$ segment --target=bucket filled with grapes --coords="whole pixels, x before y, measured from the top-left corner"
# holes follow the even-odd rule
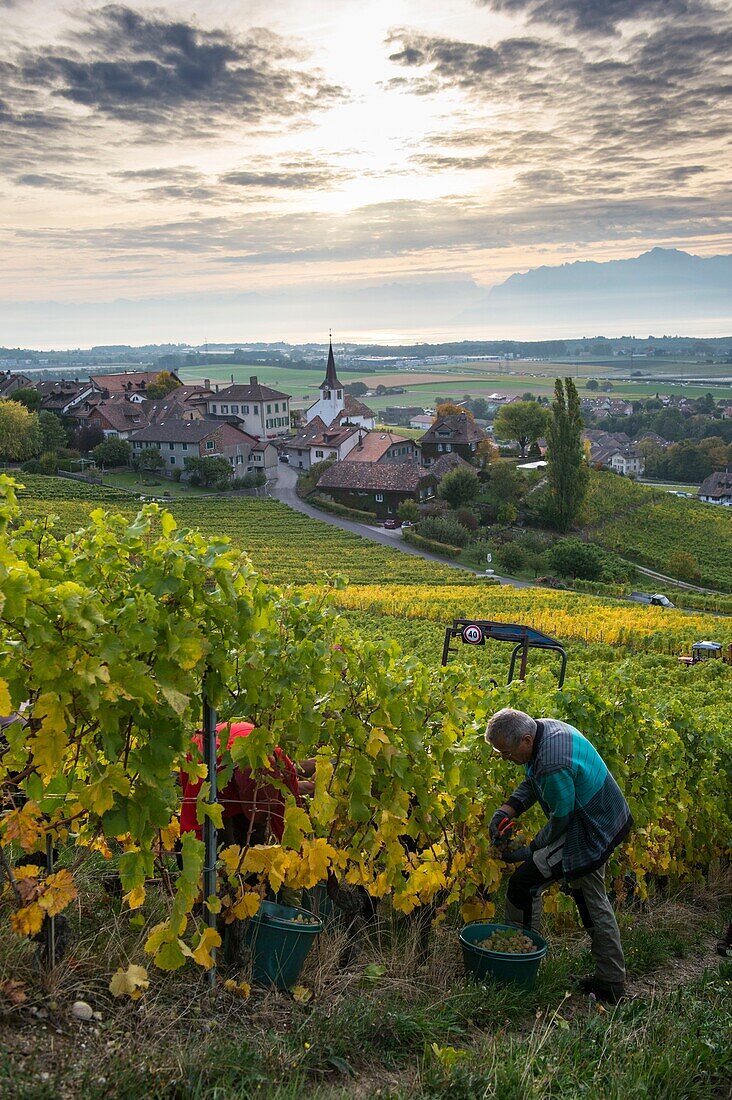
[[[491,978],[499,982],[515,984],[527,989],[533,989],[541,962],[547,952],[547,942],[534,931],[508,925],[476,921],[464,926],[459,937],[467,972],[480,981]]]

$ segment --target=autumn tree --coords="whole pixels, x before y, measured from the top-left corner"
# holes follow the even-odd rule
[[[0,404],[0,459],[13,462],[23,462],[35,456],[40,452],[42,439],[38,415],[20,403],[12,400],[2,400]]]
[[[471,420],[475,419],[473,413],[468,409],[453,402],[447,401],[439,403],[436,407],[436,415],[440,417],[464,414]]]
[[[148,398],[156,400],[163,398],[181,385],[180,381],[176,378],[168,371],[161,371],[156,377],[153,382],[148,385],[146,390],[146,394]]]
[[[550,489],[550,507],[554,525],[558,531],[567,531],[581,512],[587,492],[589,480],[589,468],[585,456],[583,442],[581,435],[583,424],[580,412],[580,403],[575,384],[571,378],[565,378],[564,385],[559,377],[555,382],[554,398],[551,419],[547,433],[547,473]]]
[[[519,443],[521,459],[525,457],[528,445],[544,435],[548,427],[549,417],[547,411],[543,409],[534,401],[517,401],[502,407],[495,418],[494,431],[496,436],[504,440],[515,440]]]

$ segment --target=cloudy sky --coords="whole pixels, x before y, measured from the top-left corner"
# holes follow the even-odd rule
[[[622,259],[660,244],[706,256],[730,252],[730,117],[732,0],[266,0],[109,4],[48,0],[0,0],[3,48],[0,58],[1,344],[110,342],[150,340],[242,339],[236,302],[260,302],[267,333],[251,331],[252,338],[313,337],[302,318],[272,329],[271,307],[317,294],[324,303],[377,286],[421,283],[441,294],[446,284],[491,286],[513,272],[578,259]],[[338,305],[331,324],[342,333],[370,326]],[[210,306],[211,332],[202,330]]]

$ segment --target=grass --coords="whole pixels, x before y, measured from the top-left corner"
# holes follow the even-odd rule
[[[725,1093],[725,1034],[731,1022],[728,977],[709,950],[709,939],[727,918],[718,911],[724,891],[681,894],[669,900],[657,895],[643,910],[633,906],[620,912],[621,929],[637,999],[606,1013],[588,998],[569,994],[571,974],[588,968],[585,934],[572,925],[550,929],[550,953],[533,992],[465,981],[457,940],[458,917],[453,913],[433,931],[429,953],[421,963],[413,924],[386,911],[361,941],[356,960],[340,971],[336,960],[349,932],[332,923],[306,962],[302,982],[313,993],[309,1003],[296,1003],[290,996],[256,988],[246,1003],[219,988],[208,994],[205,979],[194,969],[171,975],[154,974],[152,989],[137,1003],[113,1001],[106,988],[111,972],[128,961],[142,962],[144,934],[100,887],[101,861],[91,860],[79,905],[72,915],[73,948],[67,959],[45,978],[32,968],[32,951],[0,924],[0,986],[10,975],[27,983],[28,1001],[0,1016],[0,1094],[7,1100],[83,1097],[87,1100],[249,1100],[254,1097],[321,1100],[379,1095],[393,1100],[492,1097],[508,1100],[590,1096],[606,1100],[719,1100]],[[102,1018],[89,1024],[74,1023],[68,1009],[78,996],[90,1002]],[[159,919],[165,900],[150,890],[144,913],[149,923]],[[649,975],[667,979],[668,990],[654,989]]]
[[[103,479],[103,485],[112,487],[128,489],[139,495],[161,497],[165,495],[173,498],[210,495],[210,490],[193,486],[186,482],[178,482],[162,476],[146,475],[142,481],[136,472],[120,472],[118,473],[105,473]]]

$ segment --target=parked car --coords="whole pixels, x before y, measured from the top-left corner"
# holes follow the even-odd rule
[[[387,529],[392,530],[400,528],[402,524],[400,520],[396,518],[388,518],[384,523],[384,528]]]
[[[652,594],[650,600],[651,606],[659,606],[667,608],[674,608],[675,604],[664,594]]]
[[[289,454],[285,452],[281,452],[279,456],[279,460],[280,462],[289,463]]]
[[[401,525],[402,529],[409,528],[413,527],[414,525],[412,521],[403,521]]]

